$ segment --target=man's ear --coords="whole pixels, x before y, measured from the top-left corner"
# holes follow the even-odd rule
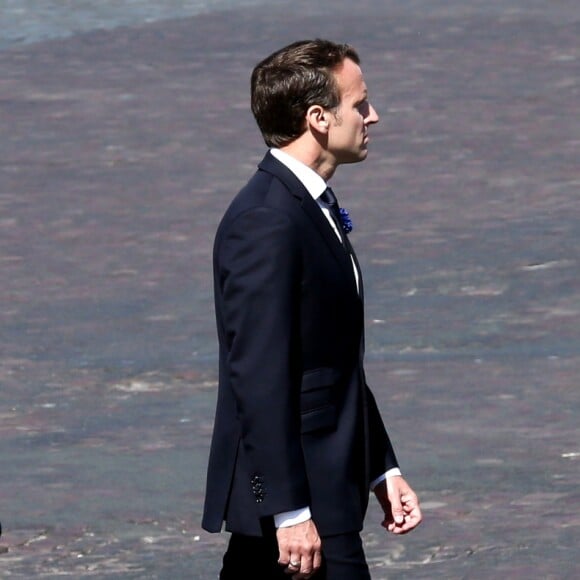
[[[313,105],[307,110],[306,117],[306,121],[309,128],[314,131],[318,133],[326,134],[328,131],[328,127],[329,125],[328,120],[329,114],[324,108],[319,105]]]

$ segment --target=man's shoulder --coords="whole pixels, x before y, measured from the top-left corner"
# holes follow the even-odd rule
[[[262,215],[272,212],[276,214],[284,214],[290,222],[296,221],[302,213],[301,207],[303,198],[309,194],[298,179],[281,163],[271,154],[267,153],[258,166],[255,172],[233,198],[226,209],[219,225],[217,235],[226,231],[245,214],[257,212]]]
[[[299,200],[303,197],[304,193],[297,184],[287,180],[283,176],[273,173],[262,168],[259,168],[243,187],[239,191],[232,200],[227,213],[237,213],[253,207],[268,207],[282,209],[289,209],[295,205],[296,200]]]
[[[262,236],[276,234],[286,239],[289,244],[294,237],[294,233],[302,222],[300,217],[301,209],[283,183],[273,175],[259,170],[234,197],[224,213],[217,228],[214,244],[214,252],[218,251],[223,241],[228,239],[237,243],[243,240],[255,240]]]

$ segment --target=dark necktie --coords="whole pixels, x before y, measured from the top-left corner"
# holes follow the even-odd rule
[[[362,298],[362,281],[360,277],[360,272],[353,248],[342,226],[342,218],[340,214],[339,204],[335,195],[331,188],[327,186],[327,188],[320,197],[321,201],[328,206],[331,216],[337,228],[343,246],[353,263],[353,267],[357,272],[355,277],[357,281],[357,285],[359,292],[359,294]]]
[[[342,220],[340,215],[339,206],[337,199],[334,193],[330,187],[326,187],[328,188],[321,194],[320,198],[328,207],[332,218],[337,228],[343,245],[347,246],[345,234],[342,227]]]

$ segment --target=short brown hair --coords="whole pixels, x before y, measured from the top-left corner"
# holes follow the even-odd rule
[[[256,65],[251,75],[251,108],[266,144],[272,147],[284,146],[300,136],[305,131],[305,115],[309,107],[317,105],[330,110],[335,109],[340,103],[340,95],[333,73],[347,57],[360,65],[360,60],[356,51],[349,44],[337,44],[326,40],[316,39],[295,42],[275,52]]]

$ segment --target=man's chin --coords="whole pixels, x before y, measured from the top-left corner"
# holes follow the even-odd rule
[[[367,158],[368,154],[368,149],[367,151],[366,145],[364,148],[360,150],[357,158],[354,162],[359,162],[363,161]]]
[[[356,152],[351,152],[348,154],[344,154],[336,161],[338,161],[337,165],[350,164],[358,163],[367,159],[368,151],[365,146]]]

